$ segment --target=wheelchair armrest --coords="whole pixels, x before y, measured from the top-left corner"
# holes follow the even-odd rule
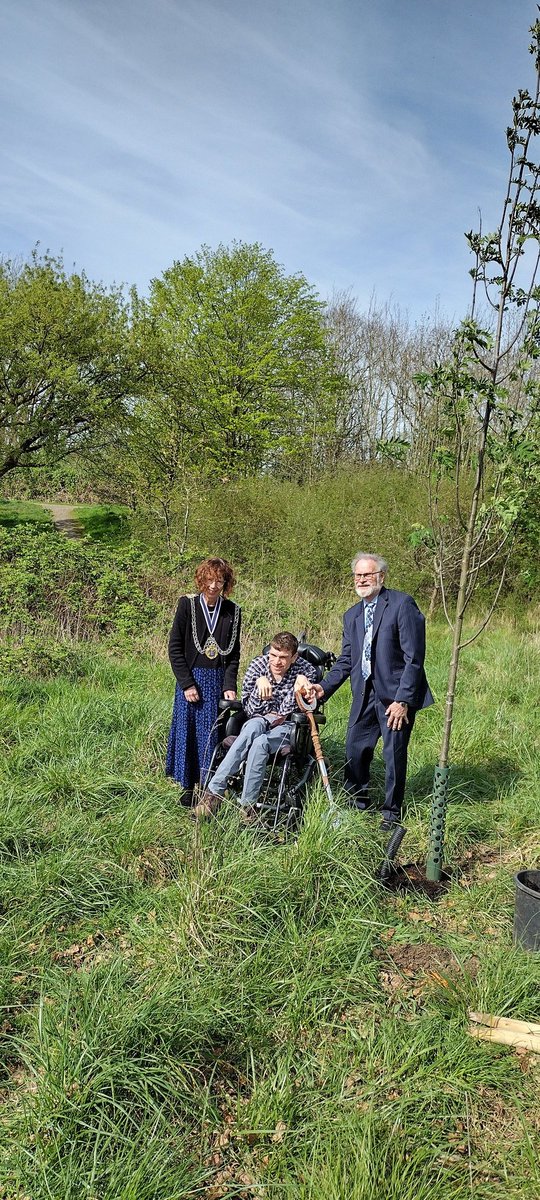
[[[247,719],[247,715],[239,700],[232,700],[222,699],[218,701],[218,735],[220,740],[227,736],[235,736],[239,733],[242,726]]]

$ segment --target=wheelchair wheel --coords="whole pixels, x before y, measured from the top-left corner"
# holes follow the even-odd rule
[[[295,832],[301,823],[305,793],[316,773],[316,760],[310,756],[300,769],[294,761],[287,759],[281,778],[276,801],[274,819],[272,825],[274,831],[281,827],[286,834]]]

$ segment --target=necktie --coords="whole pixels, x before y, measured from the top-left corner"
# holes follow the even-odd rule
[[[375,599],[372,603],[365,605],[364,614],[365,630],[362,654],[362,661],[361,668],[363,677],[366,681],[371,674],[371,650],[373,630],[374,613],[377,601]]]

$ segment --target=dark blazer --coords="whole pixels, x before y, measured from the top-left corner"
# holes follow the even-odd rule
[[[374,617],[371,656],[372,681],[375,695],[386,706],[395,701],[405,702],[414,710],[428,706],[434,702],[424,671],[425,643],[425,620],[413,598],[406,593],[383,587],[378,596]],[[326,699],[350,676],[353,698],[350,717],[351,724],[359,718],[363,702],[365,683],[361,670],[362,652],[364,637],[364,602],[360,601],[344,614],[342,647],[340,656],[322,682]]]

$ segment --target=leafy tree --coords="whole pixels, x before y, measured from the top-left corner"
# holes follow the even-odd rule
[[[213,251],[206,246],[195,256],[176,263],[151,285],[149,302],[138,302],[137,332],[147,375],[146,402],[138,412],[138,443],[143,454],[147,429],[151,434],[145,445],[164,484],[189,463],[217,477],[245,476],[261,471],[285,469],[300,457],[298,446],[305,433],[305,413],[315,396],[333,386],[333,369],[323,327],[322,306],[303,275],[286,275],[269,250],[239,242]],[[166,438],[170,444],[165,461],[154,451]]]
[[[438,417],[434,441],[431,504],[433,541],[440,589],[453,636],[441,748],[435,781],[427,878],[440,879],[448,784],[448,765],[456,689],[461,651],[485,629],[500,596],[516,546],[539,535],[538,512],[540,497],[540,385],[537,368],[540,357],[540,287],[537,282],[540,265],[540,165],[534,157],[540,130],[540,21],[532,27],[536,82],[534,94],[521,89],[513,102],[513,122],[506,132],[510,158],[507,188],[497,229],[487,234],[470,232],[467,239],[475,260],[471,312],[455,335],[452,357],[418,379]],[[487,573],[494,591],[486,614],[470,629],[464,623],[480,583]],[[439,483],[448,472],[454,476],[458,523],[449,523],[438,506]],[[457,575],[457,592],[453,613],[449,606],[449,582]],[[486,305],[493,321],[480,323],[479,304]]]
[[[16,469],[25,469],[57,461],[73,451],[84,449],[122,416],[134,382],[127,308],[118,289],[107,290],[89,281],[84,274],[67,275],[60,260],[47,254],[40,258],[35,251],[28,262],[21,265],[9,260],[0,264],[0,477]]]

